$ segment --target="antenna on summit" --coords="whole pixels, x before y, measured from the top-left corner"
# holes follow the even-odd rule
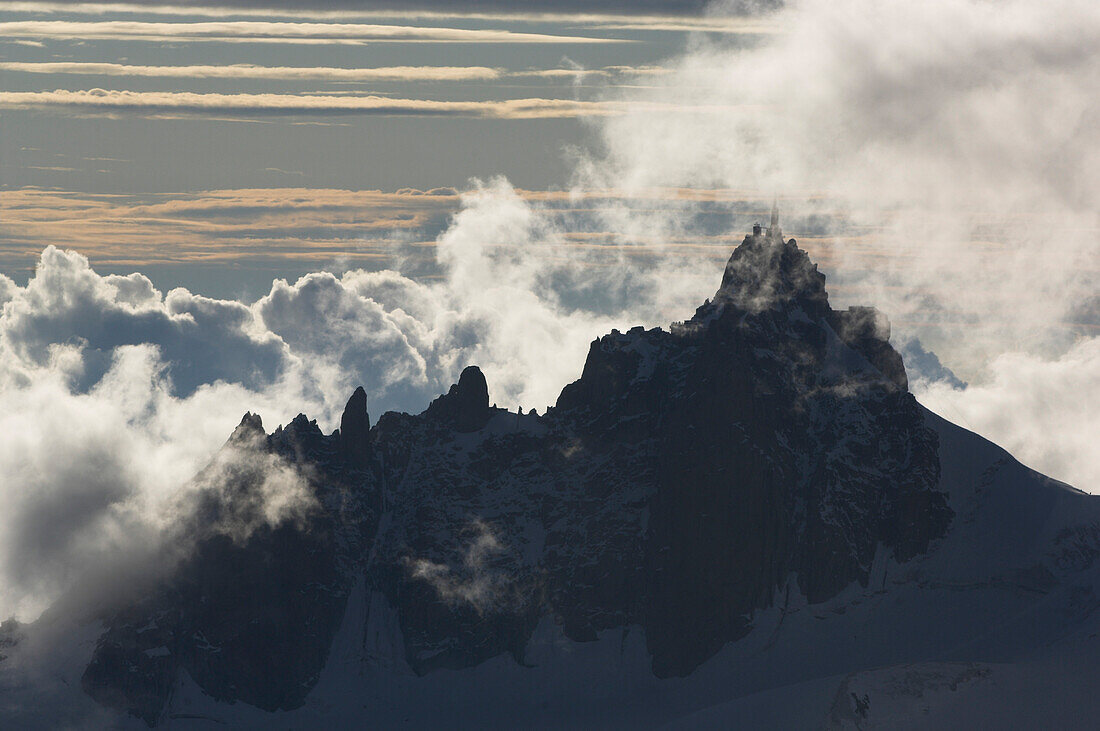
[[[770,224],[767,230],[767,234],[768,238],[781,238],[781,233],[779,227],[779,218],[778,199],[776,195],[773,199],[773,206],[771,214]]]

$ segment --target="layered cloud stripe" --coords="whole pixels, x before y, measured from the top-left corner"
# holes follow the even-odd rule
[[[144,66],[110,63],[74,62],[0,62],[0,70],[25,73],[167,78],[213,79],[269,79],[292,80],[359,81],[483,81],[506,78],[527,79],[564,79],[594,77],[622,77],[636,75],[655,75],[667,72],[656,66],[612,66],[596,69],[566,68],[512,70],[479,66],[404,66],[365,68],[310,67],[275,67],[246,64],[174,66]]]
[[[346,96],[267,94],[231,94],[176,92],[144,92],[92,89],[75,91],[61,90],[46,92],[0,92],[0,109],[66,109],[79,111],[207,114],[211,112],[249,114],[362,114],[408,116],[453,116],[510,119],[564,118],[622,113],[635,105],[624,101],[589,101],[569,99],[528,98],[497,101],[446,101],[419,99],[403,99],[380,96]],[[648,102],[642,105],[652,110],[718,113],[720,109],[697,105],[687,107]]]
[[[56,38],[73,39],[192,42],[335,43],[355,44],[389,42],[511,43],[557,44],[564,43],[621,43],[620,39],[518,32],[505,30],[338,23],[265,22],[260,21],[185,22],[169,23],[132,21],[78,22],[49,20],[45,21],[14,21],[0,22],[0,37],[11,38],[44,39]]]

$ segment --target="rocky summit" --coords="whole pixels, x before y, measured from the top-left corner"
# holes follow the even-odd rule
[[[258,416],[247,414],[211,467],[197,478],[205,487],[175,569],[137,599],[106,613],[79,681],[84,693],[105,710],[152,725],[175,719],[262,725],[269,716],[300,727],[337,719],[391,725],[649,725],[693,718],[723,726],[739,715],[691,716],[766,691],[830,678],[821,722],[862,722],[886,704],[869,669],[939,661],[932,679],[959,676],[952,691],[988,676],[983,661],[1005,662],[1075,630],[1099,604],[1088,573],[1100,551],[1100,512],[1094,499],[1029,471],[995,447],[923,410],[911,394],[884,315],[871,308],[832,309],[818,268],[774,223],[747,236],[728,259],[719,290],[686,321],[664,329],[614,331],[593,342],[581,374],[543,415],[491,408],[485,376],[473,365],[421,414],[385,413],[372,426],[363,388],[351,395],[337,431],[326,435],[304,415],[267,435]],[[279,465],[308,486],[296,507],[278,520],[257,520],[271,483],[270,465]]]

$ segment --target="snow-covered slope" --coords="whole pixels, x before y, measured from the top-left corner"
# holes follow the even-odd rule
[[[594,342],[582,374],[543,416],[490,408],[486,381],[474,367],[421,415],[387,413],[371,426],[365,391],[353,393],[338,432],[327,436],[304,416],[268,435],[257,417],[248,414],[200,482],[213,483],[185,530],[190,548],[170,574],[119,606],[82,616],[58,610],[31,627],[8,627],[0,669],[1,716],[24,726],[67,724],[200,727],[341,726],[706,727],[876,727],[962,725],[975,718],[1066,724],[1097,705],[1081,677],[1100,677],[1094,644],[1100,501],[1025,468],[996,446],[922,409],[908,392],[905,372],[882,316],[870,308],[831,309],[817,266],[776,230],[751,234],[733,254],[715,298],[669,330],[614,332]],[[272,460],[297,470],[316,498],[310,511],[273,526],[253,521]]]

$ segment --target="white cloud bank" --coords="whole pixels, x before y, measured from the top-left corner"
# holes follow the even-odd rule
[[[1022,462],[1047,474],[1090,492],[1100,492],[1100,411],[1097,400],[1100,389],[1100,338],[1079,339],[1061,358],[1047,359],[1035,354],[1012,352],[997,356],[989,366],[989,374],[981,383],[959,390],[941,382],[921,385],[916,394],[922,403],[952,421],[994,439]]]
[[[578,377],[590,340],[614,326],[661,321],[660,307],[688,308],[702,287],[714,288],[711,273],[683,273],[671,258],[645,272],[624,259],[609,267],[583,266],[591,253],[567,245],[549,223],[502,180],[473,191],[436,247],[443,280],[421,284],[394,271],[309,274],[293,284],[277,279],[268,295],[251,304],[200,297],[180,288],[161,294],[143,274],[98,276],[83,256],[49,247],[25,288],[0,275],[0,429],[10,436],[0,443],[0,503],[0,615],[33,616],[80,576],[98,575],[123,557],[151,551],[180,508],[181,489],[223,443],[246,410],[262,414],[269,430],[303,410],[331,430],[348,396],[358,383],[367,387],[373,415],[390,408],[419,412],[469,364],[478,364],[487,375],[492,399],[503,406],[546,407],[564,384]],[[294,482],[273,465],[274,507],[286,504]],[[577,300],[599,292],[600,312],[576,306]],[[659,297],[656,293],[677,280],[682,285]]]

